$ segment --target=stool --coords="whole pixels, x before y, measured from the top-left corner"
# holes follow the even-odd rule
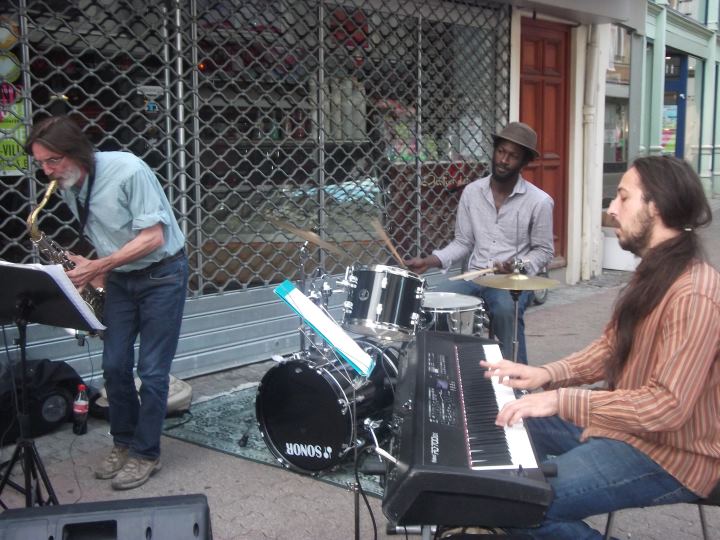
[[[710,540],[708,524],[707,525],[704,509],[705,506],[713,506],[720,507],[720,483],[718,483],[710,494],[705,498],[700,499],[692,504],[696,504],[698,508],[703,538],[705,540]],[[615,512],[610,512],[608,515],[604,537],[605,540],[609,540],[611,538]]]

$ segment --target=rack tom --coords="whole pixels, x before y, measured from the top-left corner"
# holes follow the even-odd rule
[[[344,304],[343,328],[351,332],[389,341],[408,341],[414,336],[420,317],[420,313],[425,284],[425,280],[415,273],[400,268],[380,265],[348,267],[343,283],[347,293],[347,298]]]

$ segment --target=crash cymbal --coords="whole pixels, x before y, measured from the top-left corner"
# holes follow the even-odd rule
[[[560,282],[553,279],[536,276],[530,276],[518,273],[503,274],[487,276],[483,276],[473,280],[476,283],[480,285],[498,289],[523,291],[528,290],[540,290],[553,288],[558,286]]]
[[[329,242],[324,240],[314,232],[298,228],[282,220],[277,219],[270,216],[266,216],[267,220],[277,227],[285,230],[315,245],[342,257],[346,256],[347,254],[337,246]]]

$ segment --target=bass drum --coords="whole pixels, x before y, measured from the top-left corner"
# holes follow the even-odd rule
[[[256,397],[256,416],[260,432],[268,448],[283,466],[302,473],[315,474],[333,468],[350,455],[356,441],[361,441],[365,435],[362,425],[366,418],[385,421],[390,417],[397,371],[398,352],[394,349],[377,345],[366,341],[357,341],[375,360],[375,366],[369,377],[362,377],[345,362],[317,360],[300,354],[269,369],[260,382]]]

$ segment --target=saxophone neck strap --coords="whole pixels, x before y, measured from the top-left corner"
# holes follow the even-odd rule
[[[88,178],[87,194],[84,203],[81,203],[78,199],[77,203],[80,211],[79,212],[80,229],[79,230],[79,240],[82,240],[84,232],[84,229],[88,219],[92,190],[95,178],[95,172],[93,171]]]

